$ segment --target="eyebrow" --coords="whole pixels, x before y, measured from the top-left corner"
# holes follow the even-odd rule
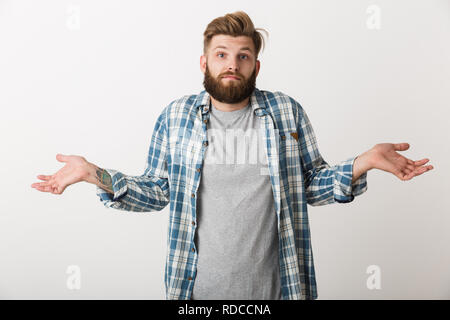
[[[240,48],[240,51],[250,51],[251,54],[252,52],[252,50],[248,47],[244,47]],[[229,49],[225,46],[218,46],[213,49],[214,50],[215,50],[219,48],[225,49]]]

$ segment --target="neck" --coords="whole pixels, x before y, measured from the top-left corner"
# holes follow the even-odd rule
[[[234,104],[229,104],[218,101],[211,96],[211,102],[214,106],[216,108],[221,111],[227,112],[236,111],[241,109],[248,105],[250,97],[248,97],[242,101],[238,103]]]

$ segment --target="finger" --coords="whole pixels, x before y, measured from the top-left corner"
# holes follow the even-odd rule
[[[415,169],[413,168],[414,169],[404,168],[402,171],[407,175],[409,175],[412,171],[413,173]]]
[[[45,192],[45,189],[41,187],[35,187],[35,189],[41,192]]]
[[[41,191],[39,186],[38,186],[34,184],[32,184],[31,187],[39,191]]]
[[[33,187],[44,187],[50,184],[47,182],[37,182],[39,183],[34,183],[30,186]]]
[[[429,170],[427,167],[420,167],[422,168],[417,168],[414,172],[416,177],[417,176],[418,176]]]
[[[410,175],[403,173],[405,172],[402,172],[398,174],[399,179],[403,181],[409,180],[412,178],[408,176]]]
[[[407,143],[397,143],[399,144],[394,144],[394,147],[396,151],[404,151],[408,149],[409,149],[409,144]]]
[[[406,173],[404,172],[404,168],[399,168],[401,169],[397,169],[393,171],[389,171],[395,174],[400,180],[404,180],[405,176],[406,178]]]
[[[63,190],[61,186],[57,185],[55,185],[52,192],[54,194],[61,194]]]
[[[32,183],[31,186],[33,188],[39,185],[41,183],[39,182],[34,182],[36,183]]]
[[[415,171],[420,172],[424,171],[423,172],[430,170],[432,170],[434,167],[431,165],[425,166],[422,165],[418,166],[414,166],[412,170]],[[409,170],[410,168],[411,170],[411,166],[407,166]]]
[[[422,172],[424,172],[432,170],[434,167],[431,165],[423,167],[420,168],[424,171]]]
[[[52,175],[38,175],[37,178],[42,180],[47,181],[51,179],[52,177]]]
[[[50,180],[43,182],[34,183],[32,186],[35,185],[42,187],[46,187],[48,186],[52,187],[52,186],[56,185],[56,181],[54,179],[50,179]]]
[[[415,169],[414,172],[414,176],[418,176],[424,173],[433,169],[433,166],[427,166],[425,167],[420,167]]]
[[[38,186],[34,188],[37,190],[43,192],[49,192],[51,191],[51,187],[49,186]]]
[[[408,180],[412,179],[413,177],[418,176],[424,173],[433,169],[435,168],[431,165],[428,166],[421,166],[417,167],[413,170],[411,172],[407,173],[408,169],[405,168],[401,170],[398,176],[400,179],[405,181]]]
[[[427,158],[425,158],[420,160],[414,161],[414,164],[417,165],[415,166],[420,165],[420,166],[428,162],[430,160]]]
[[[417,175],[414,171],[412,171],[408,173],[403,176],[403,180],[406,181],[412,179],[413,177]]]
[[[410,174],[411,176],[412,171],[405,168],[403,168],[400,173],[401,179],[402,180],[404,181],[407,180],[411,179]]]
[[[420,160],[414,161],[410,159],[407,159],[407,163],[406,168],[407,168],[411,170],[415,170],[416,168],[421,166],[428,162],[430,160],[427,158],[425,158]]]
[[[57,160],[61,162],[67,162],[69,159],[70,158],[66,155],[61,154],[57,154],[56,157]]]

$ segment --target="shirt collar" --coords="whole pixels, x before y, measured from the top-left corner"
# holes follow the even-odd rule
[[[260,112],[265,113],[266,106],[264,102],[264,98],[260,90],[256,88],[255,88],[250,97],[249,101],[252,108],[254,112]],[[205,113],[209,111],[210,101],[210,95],[206,90],[202,90],[199,94],[196,99],[195,104],[194,103],[195,108],[202,108],[202,113]],[[258,109],[265,109],[261,111],[255,111]]]

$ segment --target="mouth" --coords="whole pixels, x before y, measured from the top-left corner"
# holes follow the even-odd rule
[[[229,79],[240,80],[240,78],[233,76],[226,76],[222,78]]]

